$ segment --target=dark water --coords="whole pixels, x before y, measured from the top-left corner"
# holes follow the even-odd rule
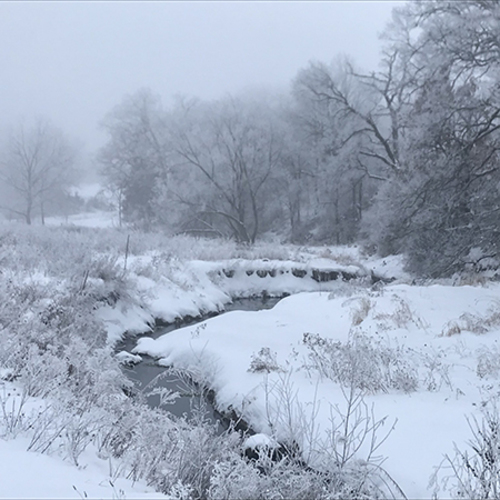
[[[186,376],[173,370],[158,365],[154,359],[141,354],[142,362],[130,367],[123,367],[124,372],[129,379],[133,381],[137,391],[142,393],[151,407],[159,407],[179,417],[184,415],[191,419],[195,414],[203,413],[205,419],[218,425],[221,431],[229,426],[229,421],[216,411],[212,404],[211,395],[205,390]],[[249,298],[247,299],[238,299],[227,305],[221,314],[231,311],[255,311],[272,308],[281,299],[277,298]],[[157,338],[174,330],[199,323],[213,316],[213,315],[178,322],[168,325],[155,328],[153,332],[147,334],[148,337]],[[117,351],[125,350],[130,352],[136,345],[136,339],[127,339],[118,346]],[[164,390],[164,396],[170,393],[176,393],[179,395],[172,401],[167,401],[159,394],[154,393],[160,390]]]

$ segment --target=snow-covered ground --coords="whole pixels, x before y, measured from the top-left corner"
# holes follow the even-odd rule
[[[85,451],[79,458],[79,468],[64,460],[64,456],[56,454],[48,455],[28,450],[33,439],[18,430],[23,427],[22,421],[14,433],[7,432],[7,428],[12,423],[12,419],[6,417],[7,414],[14,415],[14,419],[18,416],[21,421],[27,420],[29,416],[45,408],[45,401],[35,398],[29,398],[21,405],[23,398],[22,389],[15,384],[0,380],[0,402],[6,413],[0,412],[0,499],[80,499],[84,498],[107,499],[127,498],[142,499],[165,498],[165,496],[148,487],[142,482],[136,482],[116,476],[115,464],[110,461],[97,458],[95,450],[91,448]]]
[[[236,298],[267,295],[274,296],[304,292],[329,292],[342,290],[351,291],[357,287],[370,286],[372,272],[382,278],[408,281],[409,277],[403,270],[403,259],[397,256],[383,259],[361,257],[356,249],[344,248],[341,254],[343,258],[342,264],[333,254],[330,258],[320,258],[313,252],[304,250],[296,254],[295,260],[239,259],[204,261],[199,260],[187,261],[165,258],[161,253],[155,252],[129,258],[128,262],[129,276],[141,297],[140,307],[120,302],[115,306],[102,306],[97,314],[106,324],[110,340],[115,341],[120,339],[125,331],[132,333],[144,333],[156,318],[168,323],[187,316],[196,317],[207,313],[224,311],[224,305]],[[340,273],[339,279],[323,282],[313,279],[313,270],[324,272],[345,272],[363,279],[361,283],[344,281]],[[296,275],[296,269],[305,274],[302,278]]]
[[[85,200],[88,200],[95,197],[103,190],[103,186],[100,183],[95,182],[91,183],[85,183],[74,187],[70,190],[70,194],[78,196]]]
[[[65,216],[55,216],[47,217],[45,220],[46,225],[53,226],[70,226],[94,228],[118,227],[118,217],[114,212],[98,211],[94,211]]]
[[[500,331],[500,285],[456,286],[435,283],[428,286],[414,286],[402,269],[402,259],[395,257],[384,259],[366,257],[358,248],[275,248],[265,260],[266,248],[244,249],[193,240],[170,240],[171,247],[132,253],[124,263],[123,248],[118,259],[99,253],[117,240],[121,246],[127,240],[122,233],[111,234],[96,242],[91,259],[74,270],[77,281],[102,295],[95,313],[107,329],[109,341],[114,343],[126,333],[146,333],[155,318],[167,321],[223,310],[226,303],[243,296],[292,294],[270,310],[255,312],[232,312],[171,333],[156,340],[145,337],[138,340],[137,352],[152,355],[163,364],[187,369],[215,391],[217,403],[222,410],[233,408],[257,430],[278,441],[298,442],[306,461],[318,469],[343,446],[341,424],[348,411],[349,387],[365,392],[364,405],[353,407],[351,423],[380,422],[376,435],[381,440],[395,426],[376,453],[387,457],[382,465],[410,498],[430,498],[429,478],[446,454],[454,455],[454,442],[462,450],[471,436],[466,416],[480,417],[480,408],[499,394],[500,348],[497,341]],[[79,468],[70,465],[54,452],[49,456],[27,451],[30,432],[19,434],[15,440],[5,429],[9,417],[0,415],[0,498],[117,497],[136,498],[153,495],[142,485],[119,479],[106,461],[97,458],[91,446],[81,455]],[[24,245],[6,237],[4,262],[13,262],[12,269],[5,269],[4,276],[44,287],[43,292],[64,292],[66,267],[75,264],[62,262],[55,267],[42,263],[29,233],[17,232]],[[61,250],[80,234],[47,228],[57,245],[51,247],[40,235],[41,247]],[[0,373],[4,403],[11,404],[15,387]],[[6,244],[13,245],[34,258],[12,258],[12,252]],[[337,274],[337,281],[317,281],[314,272]],[[365,459],[370,450],[369,438],[362,443],[356,457]],[[18,472],[31,469],[31,481],[22,481]],[[372,285],[374,275],[395,283]],[[23,271],[19,262],[29,261],[30,272]],[[59,255],[81,256],[70,251]],[[50,304],[49,295],[40,302]],[[93,271],[86,278],[83,270]]]
[[[235,297],[266,293],[270,294],[293,293],[302,291],[333,290],[346,285],[343,281],[319,283],[312,278],[312,269],[357,273],[369,281],[370,269],[358,263],[360,257],[355,250],[339,250],[338,257],[325,249],[314,250],[285,248],[277,250],[262,248],[240,250],[256,259],[206,260],[184,260],[187,255],[199,255],[205,259],[209,253],[234,255],[241,252],[230,243],[209,242],[201,249],[192,246],[204,244],[195,240],[172,242],[185,251],[182,259],[174,257],[172,248],[128,255],[126,280],[120,278],[125,265],[123,254],[115,263],[113,256],[91,248],[93,244],[100,249],[109,249],[116,239],[120,245],[127,240],[120,234],[95,232],[96,241],[89,237],[94,234],[67,231],[63,229],[17,226],[6,222],[2,229],[5,235],[2,248],[3,276],[8,276],[10,281],[38,293],[28,305],[27,314],[43,314],[43,308],[57,302],[75,278],[81,289],[90,287],[105,300],[107,293],[114,291],[122,297],[116,303],[100,300],[96,313],[106,326],[110,342],[115,342],[127,331],[137,333],[147,331],[149,323],[156,317],[168,321],[187,315],[196,316],[203,313],[220,310]],[[7,428],[12,410],[19,407],[18,399],[13,407],[14,387],[8,380],[10,374],[1,372],[0,403],[5,404],[6,414],[0,413],[0,498],[72,498],[86,497],[109,498],[123,496],[127,498],[152,497],[151,491],[139,482],[134,484],[116,477],[116,464],[111,465],[98,456],[92,444],[80,455],[78,469],[65,454],[66,447],[51,446],[49,455],[27,450],[34,430],[22,428],[15,437]],[[294,254],[294,260],[258,259],[260,253],[274,255]],[[291,271],[296,268],[306,270],[306,277],[296,277]],[[31,472],[29,481],[21,481],[25,474],[11,471],[26,471],[28,467]],[[27,411],[38,402],[30,400],[22,411]],[[392,264],[374,261],[374,265],[391,268]],[[261,278],[256,271],[273,271]],[[93,271],[85,278],[85,269]]]
[[[165,496],[141,484],[121,478],[113,478],[106,469],[107,464],[93,458],[89,455],[89,461],[79,469],[57,457],[25,451],[29,441],[25,438],[18,438],[14,440],[0,439],[0,498],[9,499],[17,498],[22,499],[79,499],[83,498],[108,499],[126,498],[139,499],[165,498]]]
[[[369,406],[373,404],[376,418],[388,417],[386,425],[379,430],[379,439],[397,418],[395,428],[378,452],[387,457],[384,467],[410,498],[429,498],[433,493],[428,488],[429,479],[446,454],[453,455],[453,442],[463,448],[471,435],[465,416],[478,415],[479,407],[498,394],[500,316],[497,312],[500,286],[471,287],[391,285],[379,291],[356,292],[352,295],[323,292],[299,294],[283,299],[271,310],[255,312],[232,312],[208,320],[197,326],[180,329],[156,339],[141,338],[135,351],[159,358],[161,363],[189,370],[216,391],[218,404],[221,409],[234,408],[259,431],[271,434],[282,440],[292,437],[300,443],[306,457],[317,466],[328,447],[328,431],[332,426],[332,417],[338,422],[347,411],[345,395],[334,373],[321,373],[313,367],[312,351],[304,341],[304,333],[345,344],[350,340],[360,360],[357,376],[375,380],[366,391],[365,401]],[[376,367],[384,357],[395,359],[386,366]],[[378,376],[380,387],[375,384]]]

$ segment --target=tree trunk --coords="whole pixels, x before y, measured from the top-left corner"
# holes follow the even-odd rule
[[[30,200],[26,209],[25,218],[27,224],[30,225],[31,225],[32,221],[31,216],[32,209],[31,202]]]
[[[40,205],[41,215],[41,221],[42,225],[45,225],[45,219],[44,204],[42,201]]]
[[[340,233],[340,223],[339,202],[339,189],[337,184],[335,195],[334,207],[335,213],[335,221],[336,245],[340,245],[341,236]]]

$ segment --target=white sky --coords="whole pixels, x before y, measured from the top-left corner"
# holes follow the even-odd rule
[[[126,95],[146,86],[161,94],[165,100],[176,94],[214,98],[255,86],[267,86],[286,89],[300,68],[305,67],[310,60],[330,61],[338,54],[350,54],[362,68],[376,69],[380,46],[377,36],[389,19],[392,8],[403,3],[394,1],[268,1],[175,2],[115,1],[106,2],[102,1],[0,2],[0,128],[37,116],[46,116],[70,135],[83,141],[90,151],[102,144],[106,137],[97,127],[103,116]]]

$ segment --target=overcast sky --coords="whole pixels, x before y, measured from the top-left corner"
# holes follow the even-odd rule
[[[44,115],[70,135],[83,141],[90,151],[101,145],[106,138],[97,125],[105,114],[126,95],[146,86],[161,94],[166,101],[176,93],[212,99],[256,85],[287,89],[299,69],[305,67],[310,60],[329,62],[338,54],[350,54],[360,67],[376,70],[380,46],[377,36],[389,20],[392,8],[403,3],[392,1],[274,1],[173,2],[117,1],[106,2],[102,1],[0,2],[0,127]]]

